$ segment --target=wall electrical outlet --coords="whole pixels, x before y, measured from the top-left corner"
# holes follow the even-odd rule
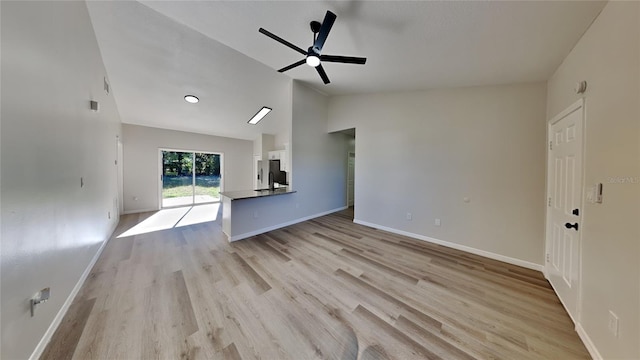
[[[613,336],[617,338],[618,337],[619,329],[619,320],[616,314],[611,311],[609,311],[608,327],[609,331]]]
[[[434,223],[436,227],[437,226],[440,226],[441,224],[441,220],[439,219],[435,219]]]
[[[256,219],[258,218],[258,213],[259,212],[255,211],[253,213],[253,218]]]
[[[412,213],[408,212],[406,214],[406,220],[407,220],[411,221],[412,219]]]

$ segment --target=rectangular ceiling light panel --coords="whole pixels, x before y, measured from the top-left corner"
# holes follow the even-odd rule
[[[256,124],[264,118],[272,109],[267,107],[264,107],[256,113],[248,122],[250,124],[254,125]]]

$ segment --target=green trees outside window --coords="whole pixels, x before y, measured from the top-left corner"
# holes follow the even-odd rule
[[[219,201],[221,161],[221,154],[194,152],[166,151],[162,151],[162,206],[167,207]]]

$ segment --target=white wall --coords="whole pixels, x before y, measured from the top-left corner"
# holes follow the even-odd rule
[[[321,214],[338,210],[346,206],[346,166],[349,138],[342,134],[328,134],[326,126],[327,120],[327,97],[294,80],[292,91],[291,157],[291,182],[296,193],[256,199],[234,201],[232,223],[234,234],[250,234],[292,223]],[[258,218],[253,218],[255,212]]]
[[[114,100],[103,91],[103,79],[106,75],[85,2],[3,2],[1,3],[2,49],[1,170],[2,174],[1,235],[1,359],[26,359],[31,355],[88,266],[116,224],[116,135],[120,133],[120,120]],[[30,317],[29,299],[43,287],[51,287],[51,299],[37,308],[35,317]],[[100,102],[100,112],[94,113],[88,107],[92,99]],[[85,187],[80,187],[81,176]],[[113,218],[108,219],[109,210]]]
[[[299,194],[299,202],[304,205],[304,210],[300,211],[301,215],[309,215],[341,207],[346,205],[346,168],[349,137],[343,134],[327,134],[328,100],[326,96],[299,83],[295,80],[293,84],[292,159],[292,181]]]
[[[285,131],[274,135],[274,145],[275,149],[281,150],[284,149],[286,144],[289,144],[290,140],[290,133],[289,131]]]
[[[543,263],[544,226],[545,142],[545,83],[503,86],[477,87],[415,92],[342,96],[332,97],[329,102],[329,132],[356,127],[355,217],[357,221],[434,239],[514,259],[520,263],[534,268]],[[441,226],[435,226],[435,218],[441,219]],[[408,212],[412,213],[412,221],[405,219]]]
[[[249,189],[253,188],[253,142],[251,141],[169,130],[127,124],[123,124],[124,170],[124,212],[129,213],[156,210],[160,209],[159,192],[159,149],[164,148],[178,150],[192,150],[223,153],[223,172],[224,190],[228,191]]]
[[[601,356],[610,359],[640,359],[640,204],[640,4],[636,2],[609,2],[602,12],[548,82],[548,120],[579,99],[573,90],[576,82],[586,79],[589,88],[585,94],[586,122],[585,185],[589,187],[599,182],[604,184],[603,204],[590,204],[585,201],[582,229],[582,273],[583,295],[581,325]],[[620,338],[614,338],[607,330],[609,309],[617,314],[620,320]]]

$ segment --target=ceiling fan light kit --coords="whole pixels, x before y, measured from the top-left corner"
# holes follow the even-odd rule
[[[320,58],[314,55],[308,55],[306,59],[306,64],[312,67],[316,67],[320,65]]]
[[[262,28],[259,29],[259,32],[273,39],[305,56],[305,59],[299,61],[278,70],[278,72],[284,72],[306,63],[309,66],[314,67],[325,84],[329,84],[330,81],[321,63],[323,62],[329,62],[353,64],[358,64],[362,65],[366,63],[366,58],[345,56],[327,55],[322,55],[322,49],[332,27],[337,17],[334,13],[328,10],[322,23],[315,21],[311,21],[310,26],[314,36],[314,44],[305,51],[299,47]]]

